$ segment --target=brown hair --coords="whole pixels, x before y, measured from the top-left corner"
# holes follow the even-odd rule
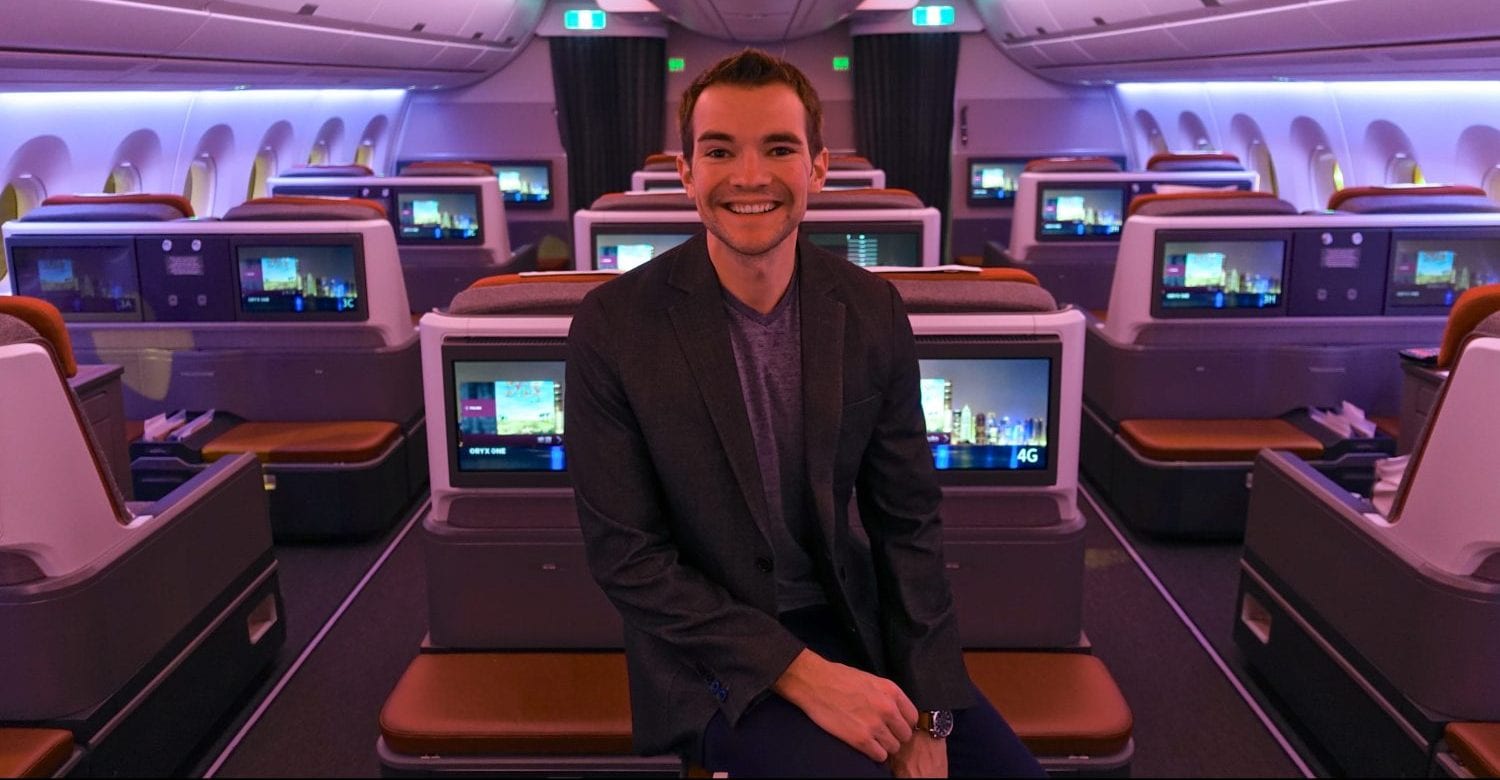
[[[699,97],[707,87],[722,84],[749,87],[783,84],[794,90],[804,107],[806,116],[806,135],[810,153],[816,155],[823,150],[821,103],[815,90],[804,74],[791,63],[758,49],[748,48],[723,59],[699,75],[684,92],[679,109],[679,125],[683,154],[691,160],[694,146],[693,141],[692,116]]]

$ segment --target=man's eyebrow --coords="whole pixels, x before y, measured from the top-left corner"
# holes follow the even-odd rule
[[[721,131],[714,131],[710,130],[704,132],[698,136],[696,140],[700,142],[727,142],[732,143],[735,138],[731,135]]]
[[[770,144],[780,144],[803,145],[803,140],[797,134],[788,132],[778,132],[766,135],[763,139],[763,143]]]

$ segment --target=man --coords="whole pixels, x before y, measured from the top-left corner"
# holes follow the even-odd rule
[[[636,747],[644,753],[677,752],[734,775],[943,776],[949,772],[1041,774],[1040,768],[967,678],[942,559],[938,500],[922,414],[912,332],[900,299],[886,281],[797,238],[809,193],[821,189],[828,165],[817,94],[794,66],[748,49],[713,66],[693,83],[682,100],[680,175],[708,231],[591,293],[579,307],[570,333],[566,409],[570,466],[592,572],[624,618]],[[864,534],[850,528],[847,504],[856,487]]]

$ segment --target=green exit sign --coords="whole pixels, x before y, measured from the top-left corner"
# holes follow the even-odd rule
[[[955,18],[954,7],[945,5],[936,5],[932,6],[919,6],[912,9],[912,22],[914,26],[922,27],[937,26],[950,26],[954,24]]]
[[[850,58],[847,56],[834,56],[832,59],[832,66],[834,71],[847,71],[850,67]]]
[[[565,28],[571,30],[605,30],[607,17],[605,12],[601,10],[578,9],[565,11],[564,20]]]
[[[668,58],[668,72],[681,72],[685,71],[685,62],[684,58],[676,57]]]

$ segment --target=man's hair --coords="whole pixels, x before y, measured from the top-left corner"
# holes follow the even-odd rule
[[[805,132],[811,154],[816,155],[823,150],[821,104],[816,91],[803,73],[794,65],[759,49],[748,48],[723,59],[699,75],[685,91],[679,109],[679,125],[683,154],[691,160],[694,147],[692,116],[701,93],[710,86],[725,85],[756,87],[782,83],[794,90],[804,107],[806,118]]]

